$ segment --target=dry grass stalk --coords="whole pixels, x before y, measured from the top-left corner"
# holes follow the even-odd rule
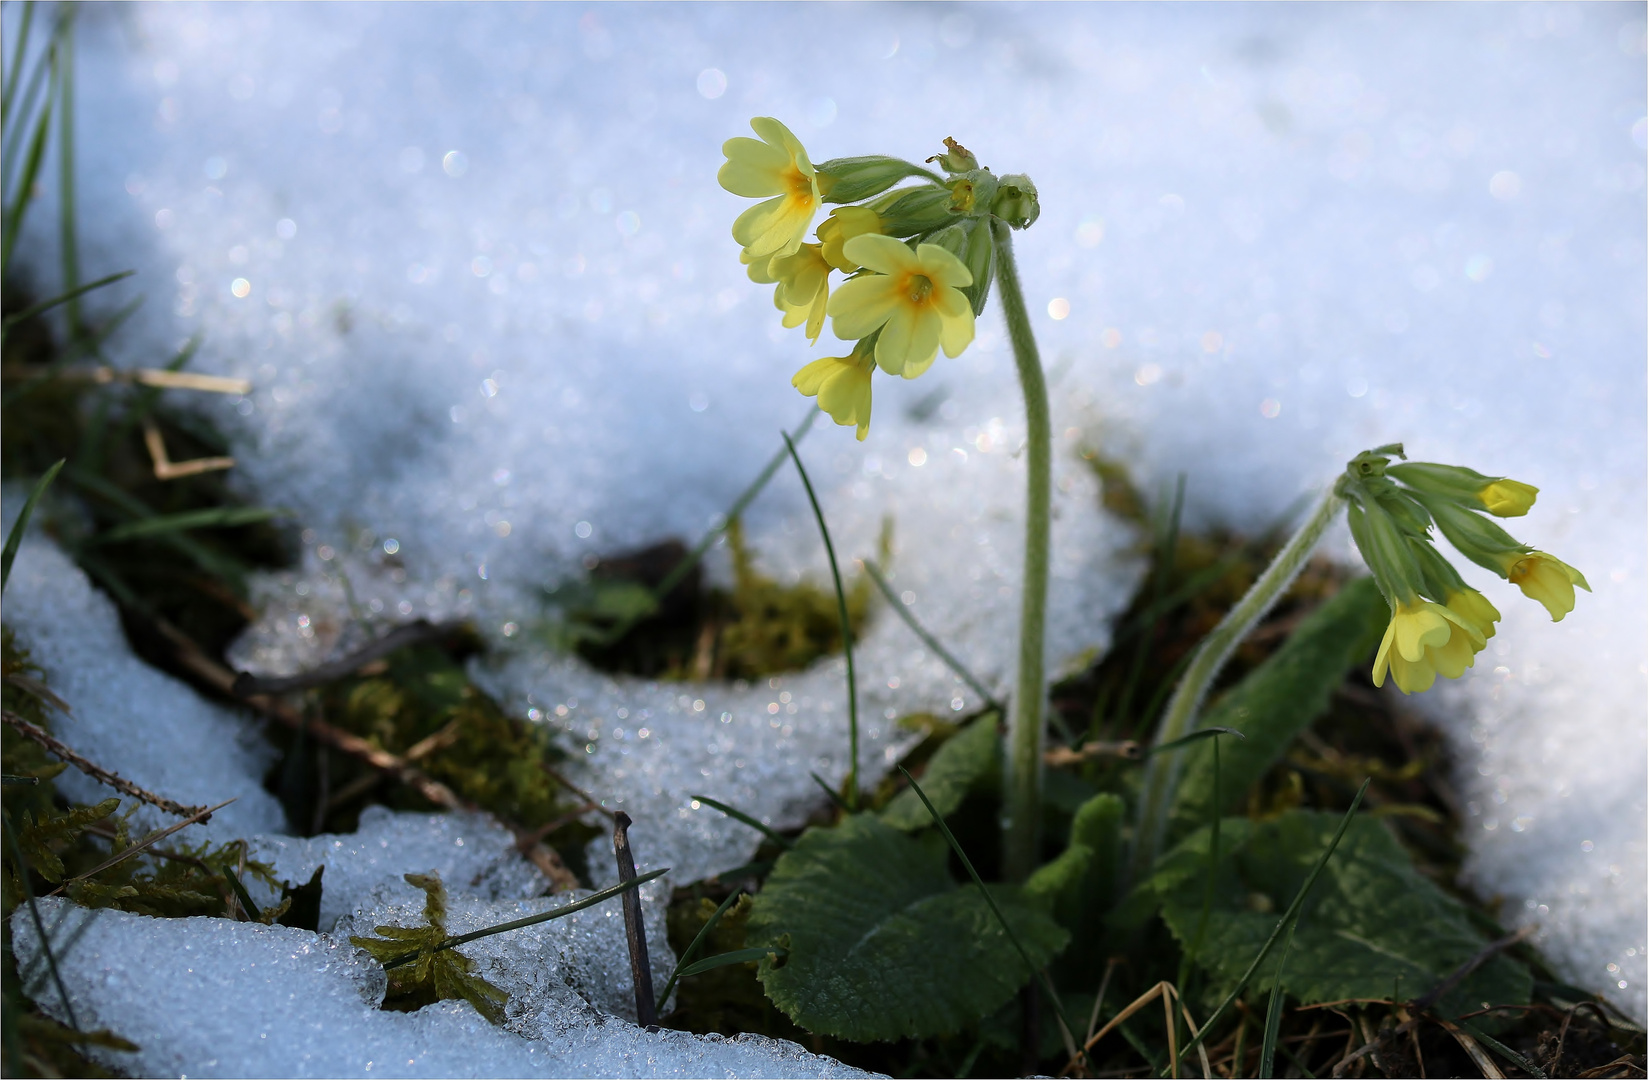
[[[3,710],[3,719],[5,724],[54,755],[102,783],[124,794],[180,817],[192,817],[209,813],[205,807],[184,805],[150,792],[98,765],[74,751],[44,730],[8,710]]]
[[[144,419],[144,441],[152,460],[154,474],[157,479],[164,481],[193,476],[208,472],[226,470],[235,466],[235,458],[226,456],[199,458],[184,462],[172,462],[167,453],[162,436],[158,428],[152,421]]]
[[[136,843],[112,856],[89,871],[64,881],[47,896],[56,896],[70,885],[89,878],[140,853],[166,837],[190,825],[208,820],[212,813],[237,800],[232,798],[208,808],[203,808],[201,812],[164,829],[155,831]]]

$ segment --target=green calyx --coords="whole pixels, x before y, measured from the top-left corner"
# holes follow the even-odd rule
[[[900,159],[883,155],[867,155],[855,157],[833,159],[815,167],[823,193],[823,201],[827,203],[851,203],[880,195],[901,181],[911,177],[919,177],[939,184],[940,177],[919,165]]]

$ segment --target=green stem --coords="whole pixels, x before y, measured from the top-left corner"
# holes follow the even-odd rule
[[[1007,223],[992,218],[998,286],[1025,402],[1027,425],[1027,480],[1026,535],[1017,680],[1012,706],[1004,865],[1008,881],[1024,881],[1038,862],[1043,724],[1046,607],[1050,554],[1051,426],[1046,384],[1023,295]]]
[[[1291,585],[1325,531],[1345,505],[1343,499],[1330,491],[1286,544],[1256,583],[1202,642],[1176,688],[1155,735],[1154,744],[1160,746],[1187,735],[1209,689],[1237,645]],[[1139,803],[1139,820],[1131,866],[1132,880],[1137,881],[1149,873],[1164,839],[1166,823],[1183,767],[1183,754],[1152,754],[1147,766]]]

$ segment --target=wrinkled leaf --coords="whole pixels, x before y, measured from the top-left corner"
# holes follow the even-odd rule
[[[1286,991],[1305,1003],[1356,998],[1416,997],[1429,989],[1487,944],[1471,924],[1463,906],[1414,869],[1410,859],[1379,820],[1364,815],[1353,820],[1303,908],[1283,978]],[[1305,879],[1339,823],[1338,815],[1292,810],[1271,822],[1229,817],[1223,821],[1213,904],[1200,961],[1225,986],[1237,979],[1275,928],[1276,920]],[[1210,831],[1203,827],[1162,858],[1149,885],[1159,899],[1164,920],[1181,943],[1194,936],[1202,908]],[[1532,984],[1526,968],[1500,954],[1442,999],[1440,1010],[1448,1016],[1481,1007],[1481,1003],[1518,1004],[1527,1002]],[[1254,985],[1267,985],[1275,977],[1275,953],[1254,975]]]
[[[1222,811],[1229,814],[1245,803],[1249,789],[1285,754],[1293,739],[1325,710],[1330,695],[1350,666],[1370,657],[1388,622],[1388,608],[1371,577],[1351,581],[1300,624],[1283,646],[1238,684],[1204,715],[1199,727],[1226,726],[1242,732],[1245,739],[1225,739],[1220,749],[1220,787],[1225,802]],[[1172,828],[1177,836],[1206,823],[1212,811],[1213,761],[1211,742],[1183,750],[1188,759],[1172,811]]]
[[[940,815],[946,817],[960,807],[968,792],[978,783],[1000,768],[1000,743],[994,714],[986,714],[971,722],[937,749],[920,778],[921,786]],[[906,789],[893,798],[881,811],[882,821],[896,828],[909,831],[931,826],[932,818],[913,790]]]
[[[761,960],[757,973],[770,999],[797,1023],[811,1031],[865,1042],[947,1033],[988,1014],[1007,1000],[1033,976],[975,887],[958,888],[946,870],[947,847],[936,832],[911,838],[869,814],[860,814],[831,829],[812,829],[777,860],[773,873],[752,903],[745,943],[752,948],[788,948],[788,956]],[[1063,946],[1069,936],[1018,887],[991,886],[991,894],[1036,966],[1044,965]]]

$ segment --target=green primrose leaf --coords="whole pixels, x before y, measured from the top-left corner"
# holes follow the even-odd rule
[[[1286,992],[1305,1003],[1361,998],[1420,995],[1481,950],[1487,942],[1473,927],[1463,906],[1414,869],[1411,860],[1379,820],[1362,815],[1354,819],[1301,911],[1283,977]],[[1339,823],[1340,815],[1292,810],[1271,822],[1227,817],[1222,823],[1214,902],[1200,959],[1213,976],[1214,989],[1233,983],[1275,928],[1277,915],[1304,881]],[[1191,940],[1202,912],[1210,830],[1203,827],[1162,858],[1150,883],[1168,926],[1182,943]],[[1480,1007],[1482,1002],[1519,1005],[1528,1001],[1532,983],[1526,967],[1500,954],[1486,963],[1440,1002],[1440,1011],[1449,1016]],[[1273,953],[1255,974],[1251,985],[1266,986],[1274,978],[1278,956]]]
[[[1012,997],[1033,975],[975,887],[958,888],[946,870],[947,846],[936,832],[912,838],[870,814],[847,817],[836,829],[811,829],[777,860],[774,871],[752,903],[745,942],[748,948],[785,948],[788,955],[761,959],[757,972],[769,998],[795,1022],[813,1032],[866,1042],[948,1033],[989,1014]],[[991,886],[991,894],[1036,966],[1045,965],[1069,937],[1020,887]]]
[[[1373,579],[1363,578],[1350,582],[1299,625],[1284,645],[1221,699],[1203,718],[1200,727],[1225,726],[1241,731],[1245,739],[1225,739],[1220,746],[1220,790],[1226,795],[1222,812],[1231,813],[1244,803],[1249,790],[1286,752],[1295,737],[1322,713],[1334,688],[1339,685],[1349,667],[1370,657],[1384,630],[1390,613]],[[1178,835],[1209,820],[1213,795],[1213,754],[1210,740],[1184,750],[1188,761],[1172,811],[1172,826]]]
[[[939,747],[921,777],[921,786],[941,816],[947,816],[959,808],[969,791],[1000,768],[1000,741],[996,728],[996,715],[988,713],[973,721]],[[911,831],[931,826],[932,818],[913,790],[906,789],[894,797],[881,812],[881,820],[900,830]]]

